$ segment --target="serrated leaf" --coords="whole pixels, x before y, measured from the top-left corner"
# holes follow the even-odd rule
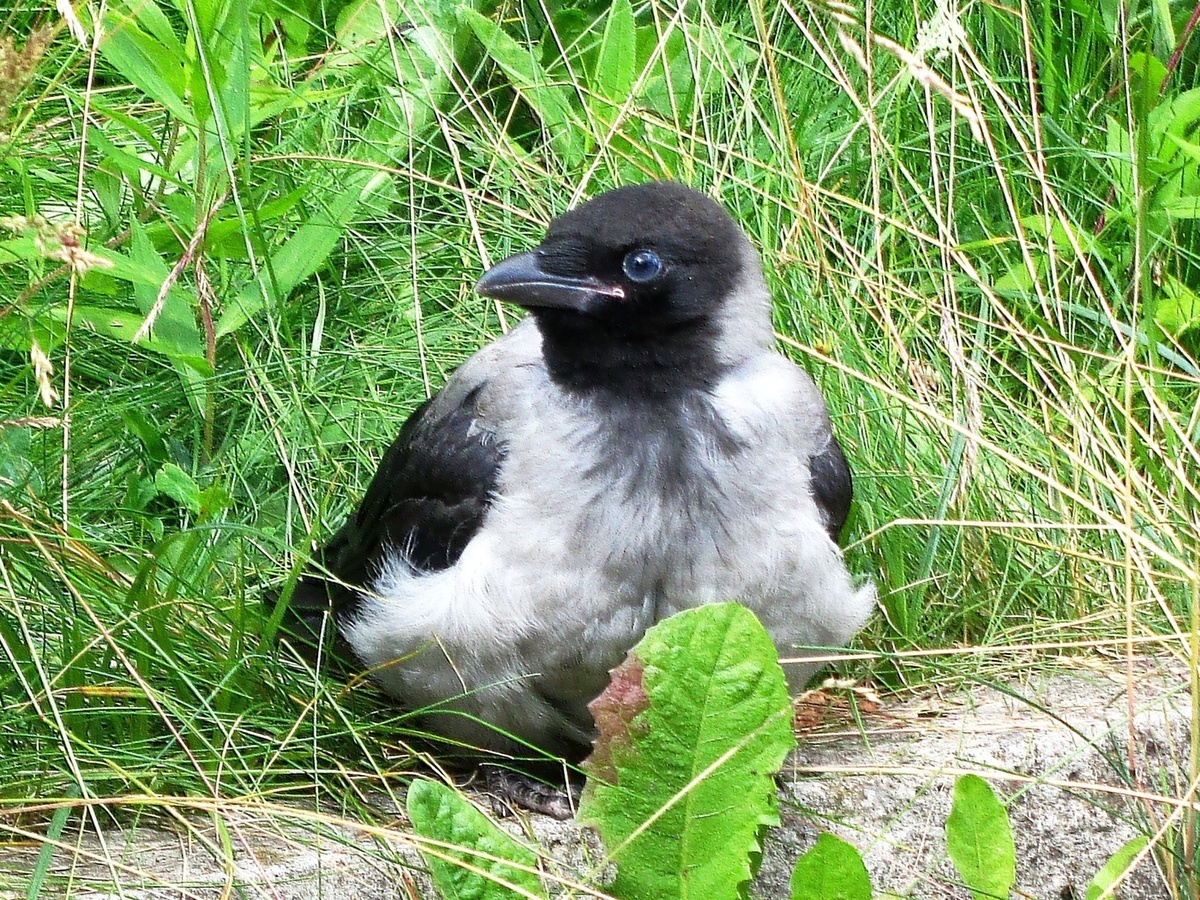
[[[413,782],[408,791],[406,809],[415,831],[421,836],[449,845],[444,851],[423,850],[435,883],[444,900],[509,900],[513,898],[542,898],[546,896],[536,871],[537,859],[536,854],[500,829],[456,791],[441,783],[421,779]]]
[[[855,847],[831,834],[825,833],[819,836],[816,844],[799,858],[793,871],[790,884],[791,900],[871,900],[872,894],[869,876],[861,856]]]
[[[1148,842],[1146,836],[1138,836],[1127,843],[1112,856],[1091,881],[1086,889],[1085,900],[1099,900],[1105,892],[1117,886]],[[1115,897],[1110,892],[1108,897]]]
[[[161,493],[170,497],[193,513],[199,513],[201,508],[201,492],[199,487],[192,476],[173,463],[167,462],[155,474],[154,481],[156,489]]]
[[[580,811],[580,821],[597,827],[618,869],[613,892],[626,900],[684,898],[715,900],[739,897],[740,887],[753,876],[752,856],[758,852],[760,830],[778,823],[774,778],[794,741],[789,695],[772,640],[751,612],[738,604],[709,605],[683,612],[651,628],[616,674],[615,685],[593,705],[601,731],[596,754],[584,764],[589,776]]]
[[[1015,848],[1007,811],[985,780],[976,775],[963,775],[955,781],[952,809],[946,823],[947,844],[950,857],[961,878],[977,900],[985,898],[1007,898],[1015,877]]]

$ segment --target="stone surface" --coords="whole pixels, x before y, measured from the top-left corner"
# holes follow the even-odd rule
[[[388,827],[366,826],[299,807],[257,804],[234,804],[221,806],[224,836],[213,826],[211,817],[185,816],[186,826],[173,831],[154,826],[104,828],[102,841],[93,832],[62,836],[41,895],[85,900],[225,900],[230,897],[270,900],[382,900],[394,898],[436,898],[415,839],[406,833],[403,821]],[[546,883],[559,895],[569,886],[610,882],[612,868],[604,863],[602,846],[594,833],[570,824],[538,816],[501,822],[509,832],[533,842],[541,851]],[[0,900],[24,900],[40,847],[0,848]]]
[[[787,876],[799,853],[813,844],[821,831],[831,831],[863,852],[875,891],[917,898],[967,898],[945,851],[944,831],[956,775],[970,771],[984,776],[1007,805],[1018,854],[1016,896],[1053,900],[1084,896],[1089,882],[1114,852],[1147,829],[1147,811],[1161,823],[1173,810],[1165,801],[1141,803],[1120,790],[1175,797],[1188,795],[1186,765],[1190,744],[1191,707],[1186,671],[1140,664],[1131,698],[1124,673],[1114,670],[1060,672],[1008,683],[1006,691],[980,686],[947,698],[915,699],[866,717],[858,729],[803,739],[781,792],[783,827],[772,835],[758,883],[760,897],[786,897]],[[1123,900],[1157,900],[1170,894],[1149,855],[1121,886]]]
[[[755,892],[759,898],[786,898],[791,867],[822,831],[833,831],[863,852],[877,896],[969,899],[945,853],[944,829],[955,775],[970,771],[985,776],[1008,805],[1019,856],[1017,896],[1051,900],[1083,896],[1092,875],[1128,840],[1147,831],[1147,812],[1161,822],[1172,810],[1165,800],[1132,800],[1130,792],[1177,797],[1188,795],[1191,707],[1185,670],[1142,663],[1135,674],[1132,696],[1122,670],[1102,668],[1039,675],[1007,681],[1004,690],[987,686],[860,705],[857,717],[838,711],[840,692],[828,689],[817,696],[831,704],[819,728],[803,736],[780,787],[783,825],[770,836]],[[171,900],[187,898],[357,898],[435,898],[415,844],[400,816],[385,826],[371,826],[306,809],[247,800],[201,801],[170,828],[160,817],[151,825],[111,824],[63,835],[55,849],[41,896],[106,900],[117,897]],[[508,820],[504,826],[541,846],[551,882],[608,883],[601,847],[593,834],[568,823],[537,818]],[[0,900],[26,896],[40,846],[33,838],[27,845],[0,847]],[[1123,900],[1157,900],[1169,894],[1152,858],[1147,856],[1119,889]],[[218,806],[224,833],[216,831],[211,809]],[[598,896],[600,891],[577,891],[574,896]],[[384,804],[376,821],[388,821]]]

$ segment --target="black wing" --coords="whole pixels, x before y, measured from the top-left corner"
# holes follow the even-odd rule
[[[831,435],[829,443],[824,450],[810,458],[811,489],[822,516],[822,521],[832,538],[837,541],[849,513],[853,492],[851,471],[847,460],[836,438]]]
[[[322,552],[322,563],[334,574],[350,584],[363,585],[386,555],[399,554],[416,570],[428,572],[442,570],[454,564],[479,528],[490,504],[505,450],[477,413],[481,384],[450,410],[437,409],[431,399],[420,406],[405,423],[369,485],[358,509]]]
[[[344,664],[354,665],[354,655],[344,640],[328,627],[330,620],[353,616],[362,597],[354,588],[364,587],[387,559],[397,554],[416,571],[433,572],[452,566],[481,525],[492,498],[505,447],[478,414],[481,384],[469,391],[460,403],[449,408],[436,397],[426,401],[410,416],[382,460],[358,508],[317,556],[318,572],[304,575],[296,585],[282,628],[306,646],[301,648],[312,662],[314,649],[323,633],[331,654]]]

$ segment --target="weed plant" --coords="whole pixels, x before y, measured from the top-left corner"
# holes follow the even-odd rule
[[[333,814],[362,819],[367,795],[401,788],[417,764],[409,721],[365,686],[326,682],[275,652],[267,589],[288,586],[354,503],[403,418],[461,362],[518,315],[474,297],[470,286],[491,261],[534,244],[548,220],[576,201],[622,183],[670,176],[713,193],[744,225],[766,260],[782,350],[813,371],[857,475],[848,557],[880,584],[881,613],[859,640],[846,672],[893,687],[1002,675],[1068,657],[1184,661],[1196,697],[1200,542],[1200,96],[1195,11],[1184,2],[839,2],[527,3],[119,0],[78,7],[69,21],[30,3],[0,9],[0,548],[0,838],[54,845],[141,816],[232,821],[239,806],[305,796]],[[1193,807],[1146,807],[1146,828],[1173,896],[1195,896],[1197,745],[1185,782],[1165,786]]]

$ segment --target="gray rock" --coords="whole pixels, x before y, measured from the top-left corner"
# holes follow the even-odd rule
[[[781,784],[781,827],[770,836],[754,893],[760,898],[787,898],[791,867],[824,830],[855,844],[863,854],[877,894],[921,898],[969,898],[946,855],[944,829],[956,774],[981,773],[1007,803],[1018,850],[1018,896],[1050,900],[1083,896],[1088,883],[1108,858],[1134,836],[1150,832],[1173,811],[1166,801],[1134,796],[1186,796],[1191,714],[1186,672],[1141,664],[1130,696],[1122,672],[1076,670],[1009,681],[1005,691],[983,685],[881,706],[842,727],[803,737]],[[308,810],[241,799],[206,804],[219,809],[225,835],[218,834],[202,800],[174,826],[111,824],[64,835],[55,850],[42,896],[106,900],[117,897],[159,900],[254,898],[377,900],[436,896],[403,818],[379,827]],[[536,843],[555,893],[570,892],[571,883],[608,884],[612,875],[595,834],[572,824],[533,817],[506,821],[505,828]],[[0,850],[0,900],[25,896],[40,846],[34,843]],[[1159,900],[1169,893],[1150,853],[1119,888],[1123,900]],[[380,804],[379,821],[388,817],[388,804]],[[574,896],[599,894],[576,889]]]
[[[784,897],[794,860],[826,830],[855,845],[863,855],[876,892],[916,898],[969,898],[946,854],[944,831],[956,775],[971,772],[984,776],[1008,807],[1017,853],[1017,895],[1042,900],[1083,897],[1089,882],[1113,854],[1136,836],[1152,831],[1147,812],[1161,824],[1173,809],[1164,802],[1134,800],[1136,792],[1182,798],[1188,791],[1184,764],[1189,755],[1191,710],[1186,674],[1176,669],[1165,673],[1141,664],[1131,699],[1123,675],[1112,671],[1041,673],[1024,682],[1010,681],[1005,691],[978,685],[940,700],[915,699],[867,718],[854,730],[802,739],[781,792],[783,827],[772,834],[756,885],[761,898]],[[1123,882],[1118,895],[1125,900],[1156,900],[1170,895],[1150,853]],[[1130,775],[1130,760],[1136,761],[1136,778]]]

